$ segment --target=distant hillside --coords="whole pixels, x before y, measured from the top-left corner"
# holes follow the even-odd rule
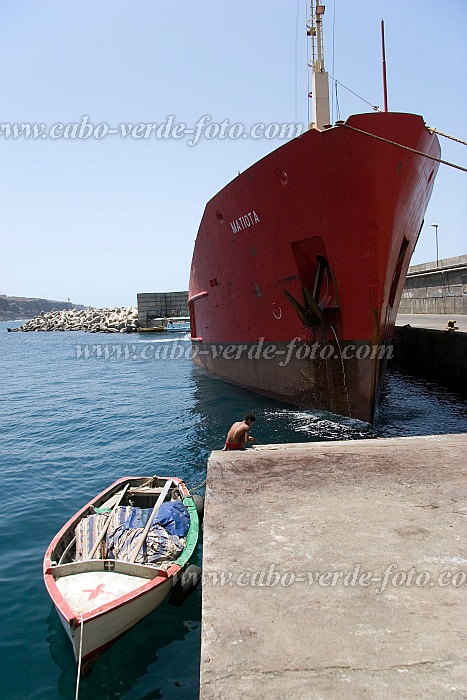
[[[29,298],[0,295],[0,321],[23,319],[30,319],[39,315],[42,311],[46,312],[63,310],[78,309],[82,310],[87,307],[68,302],[49,300],[37,298]]]

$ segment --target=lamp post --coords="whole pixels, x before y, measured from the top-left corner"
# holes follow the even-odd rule
[[[438,244],[438,224],[434,223],[430,225],[434,228],[435,228],[436,244],[436,265],[438,269],[439,267],[439,263]]]

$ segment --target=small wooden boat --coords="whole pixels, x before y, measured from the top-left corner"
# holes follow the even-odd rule
[[[181,584],[187,591],[187,566],[197,544],[199,529],[199,519],[196,505],[183,481],[174,477],[128,477],[120,479],[94,498],[69,520],[53,539],[44,557],[43,572],[46,587],[73,646],[76,659],[82,675],[86,675],[100,654],[129,629],[150,613],[170,594],[175,595]]]

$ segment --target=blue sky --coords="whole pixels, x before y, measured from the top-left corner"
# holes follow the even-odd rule
[[[2,0],[0,7],[0,123],[43,123],[47,125],[79,123],[85,114],[93,125],[104,123],[113,129],[122,123],[163,123],[169,114],[192,129],[203,114],[218,122],[242,123],[247,128],[257,123],[307,122],[305,0],[256,0],[177,2],[173,0]],[[206,201],[238,173],[281,144],[276,139],[202,139],[192,147],[183,139],[138,139],[109,134],[102,139],[0,138],[0,293],[61,299],[97,306],[135,305],[137,292],[186,290],[193,245]],[[389,101],[390,110],[422,113],[428,125],[466,140],[467,91],[466,66],[467,1],[428,0],[330,0],[326,3],[325,26],[326,70],[373,105],[382,105],[380,38],[380,20],[385,19]],[[441,165],[413,263],[436,259],[435,236],[431,223],[438,223],[440,258],[466,253],[467,174]],[[342,88],[338,88],[339,117],[372,109]],[[442,158],[467,167],[466,147],[441,138]]]

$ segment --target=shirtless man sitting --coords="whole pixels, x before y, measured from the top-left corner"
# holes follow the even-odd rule
[[[249,432],[256,419],[252,413],[247,413],[242,422],[235,422],[229,430],[223,450],[227,451],[232,450],[245,450],[245,444],[257,442],[257,439],[250,436]]]

